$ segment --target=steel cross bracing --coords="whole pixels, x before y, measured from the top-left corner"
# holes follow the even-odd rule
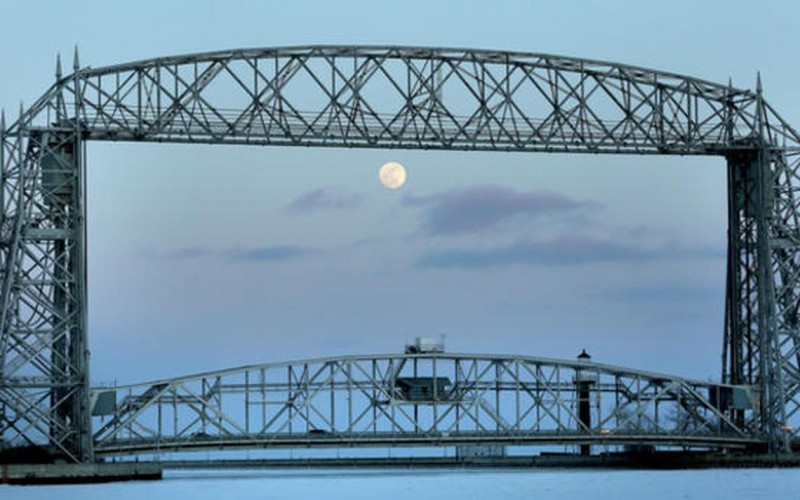
[[[246,367],[138,385],[96,389],[92,398],[103,417],[95,417],[95,454],[104,455],[157,454],[167,452],[212,449],[301,447],[412,446],[451,446],[461,444],[543,445],[547,444],[666,445],[690,447],[739,448],[761,444],[761,440],[734,422],[721,408],[719,385],[593,363],[521,357],[441,354],[365,356],[309,360]],[[586,386],[585,402],[588,418],[580,416],[580,385]]]
[[[727,159],[729,184],[729,257],[722,381],[760,395],[753,409],[730,404],[725,410],[738,426],[766,441],[774,451],[787,451],[800,430],[800,365],[798,311],[800,280],[797,191],[800,160],[800,137],[763,98],[760,83],[754,92],[679,75],[619,64],[536,54],[437,48],[319,46],[236,50],[150,60],[97,69],[81,68],[76,58],[72,75],[62,76],[59,63],[54,85],[13,121],[0,120],[2,179],[0,233],[0,443],[46,443],[56,452],[71,460],[91,460],[86,333],[84,145],[89,140],[504,151],[719,155]]]

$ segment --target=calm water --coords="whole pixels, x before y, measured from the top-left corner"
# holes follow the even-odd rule
[[[417,470],[343,472],[339,471],[271,471],[249,470],[193,471],[167,471],[164,481],[118,483],[99,485],[15,487],[0,487],[0,497],[4,500],[54,499],[152,500],[207,499],[361,499],[380,500],[429,498],[438,500],[479,498],[516,499],[554,498],[559,500],[644,499],[790,499],[799,498],[800,469],[737,469],[733,470],[666,471],[550,470],[529,471]]]

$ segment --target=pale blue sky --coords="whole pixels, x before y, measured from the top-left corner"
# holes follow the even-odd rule
[[[397,351],[413,336],[446,334],[449,350],[572,357],[586,347],[600,361],[700,377],[718,377],[723,309],[725,218],[724,163],[716,158],[549,155],[151,145],[104,143],[89,146],[90,316],[93,379],[134,381],[249,363],[314,356]],[[800,99],[794,94],[800,71],[794,40],[800,7],[794,2],[668,2],[415,2],[175,2],[31,2],[0,3],[4,51],[0,55],[0,105],[13,117],[21,100],[30,104],[52,82],[55,54],[61,51],[69,68],[73,45],[79,44],[82,64],[95,67],[158,56],[239,47],[319,44],[397,44],[491,48],[550,53],[623,62],[751,87],[761,70],[767,98],[789,122],[800,125]],[[403,162],[410,172],[407,186],[393,193],[377,184],[377,168],[389,159]],[[306,210],[291,210],[306,199]]]

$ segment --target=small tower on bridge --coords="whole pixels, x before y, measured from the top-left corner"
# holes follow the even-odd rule
[[[578,432],[588,434],[591,430],[591,413],[590,394],[591,388],[596,380],[593,373],[588,370],[580,367],[576,372],[574,383],[576,387],[578,410]],[[589,365],[591,357],[583,348],[581,352],[577,357],[578,361]],[[587,444],[580,444],[581,455],[591,455],[591,445]]]

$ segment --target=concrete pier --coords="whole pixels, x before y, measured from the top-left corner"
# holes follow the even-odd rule
[[[162,478],[162,468],[160,464],[151,462],[131,462],[127,463],[101,463],[79,464],[0,464],[0,484],[56,484],[79,483],[95,483],[134,480],[153,480]]]
[[[410,457],[332,458],[280,459],[186,460],[161,462],[164,469],[209,469],[232,468],[281,469],[383,468],[392,469],[419,468],[455,469],[470,468],[522,469],[526,470],[552,468],[595,469],[603,468],[622,469],[690,469],[800,467],[800,454],[783,455],[763,454],[725,454],[713,453],[658,452],[650,454],[610,453],[593,455],[569,454],[546,454],[530,456],[476,457]]]

